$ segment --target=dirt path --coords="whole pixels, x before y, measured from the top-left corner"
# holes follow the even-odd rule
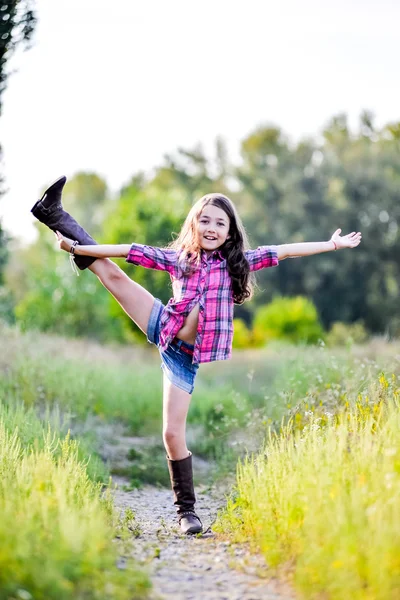
[[[181,600],[288,600],[295,597],[275,580],[267,581],[258,575],[264,565],[263,559],[250,554],[241,546],[219,541],[209,529],[223,503],[206,493],[198,493],[197,509],[206,531],[202,537],[184,536],[179,533],[173,508],[171,491],[148,486],[138,490],[124,491],[125,479],[113,478],[118,487],[115,493],[115,504],[123,513],[129,508],[133,510],[136,517],[135,522],[139,535],[135,541],[134,556],[139,563],[147,567],[153,584],[153,598]]]
[[[171,490],[148,485],[140,489],[129,490],[129,480],[120,476],[112,476],[117,487],[114,493],[116,507],[124,515],[129,508],[135,515],[133,526],[136,537],[132,556],[148,570],[153,586],[152,599],[175,600],[291,600],[295,595],[277,580],[266,580],[261,575],[265,567],[264,558],[250,554],[244,546],[221,541],[210,529],[219,509],[224,506],[224,496],[200,487],[196,488],[197,500],[196,508],[203,523],[205,534],[200,537],[181,535],[178,528]],[[147,445],[148,439],[124,437],[121,431],[113,431],[111,444],[107,440],[107,435],[103,432],[103,456],[115,467],[126,463],[126,453],[129,448]],[[195,473],[207,469],[207,464],[200,461],[194,461]],[[119,568],[124,568],[126,558],[121,557]]]

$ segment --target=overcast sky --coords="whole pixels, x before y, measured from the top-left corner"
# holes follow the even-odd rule
[[[240,0],[112,0],[37,0],[38,24],[32,49],[17,54],[11,64],[15,71],[4,94],[0,133],[4,159],[2,168],[9,191],[0,201],[0,216],[5,227],[24,241],[30,241],[34,234],[30,209],[43,187],[61,174],[72,176],[77,170],[92,170],[104,177],[114,192],[139,169],[149,170],[162,162],[163,155],[181,146],[192,147],[200,141],[210,150],[217,135],[226,137],[232,158],[237,156],[240,141],[258,125],[269,122],[278,125],[294,140],[307,135],[317,135],[330,117],[342,111],[347,113],[354,127],[363,108],[374,111],[377,125],[400,119],[399,43],[400,3],[396,0]]]

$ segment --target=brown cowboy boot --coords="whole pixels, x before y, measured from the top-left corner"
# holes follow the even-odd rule
[[[180,460],[172,460],[167,457],[172,489],[174,493],[174,504],[177,508],[178,519],[182,532],[186,534],[193,534],[202,532],[202,524],[194,509],[194,505],[196,501],[193,483],[192,460],[191,452],[187,458]]]
[[[95,241],[76,221],[72,216],[63,209],[61,201],[62,191],[66,181],[66,177],[64,176],[56,180],[44,193],[41,199],[37,201],[31,210],[32,214],[41,222],[48,226],[53,231],[58,230],[64,236],[77,241],[82,245],[96,245]],[[86,256],[81,256],[74,254],[75,264],[82,270],[90,266],[97,258]]]

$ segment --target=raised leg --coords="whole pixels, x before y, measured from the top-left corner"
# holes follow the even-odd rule
[[[148,324],[154,301],[153,295],[144,288],[129,278],[122,270],[119,266],[109,259],[97,259],[89,268],[98,278],[104,286],[114,297],[128,315],[143,332],[147,335]]]

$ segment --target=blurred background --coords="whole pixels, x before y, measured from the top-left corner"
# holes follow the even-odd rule
[[[308,598],[352,600],[399,598],[400,480],[400,312],[398,299],[400,262],[400,86],[398,77],[400,4],[394,0],[316,1],[136,0],[4,0],[0,5],[0,414],[0,598],[128,600],[145,598],[148,581],[136,568],[119,568],[118,556],[127,557],[141,532],[140,504],[118,521],[109,502],[98,504],[100,485],[112,484],[109,474],[123,478],[125,492],[144,484],[169,485],[162,439],[162,381],[158,354],[91,273],[73,274],[66,254],[58,251],[53,233],[34,220],[29,210],[52,181],[64,173],[69,178],[63,194],[64,207],[100,242],[168,245],[196,199],[217,190],[231,197],[244,221],[252,246],[329,239],[335,230],[363,232],[362,244],[355,249],[290,260],[258,273],[258,290],[253,300],[235,308],[233,360],[201,365],[188,417],[188,443],[196,461],[195,477],[204,484],[234,490],[219,527],[226,536],[264,553],[268,581],[273,567]],[[166,303],[172,292],[168,275],[120,262],[129,275]],[[165,529],[164,514],[157,505],[158,532],[154,558],[158,562]],[[233,565],[239,556],[226,549]]]
[[[259,290],[254,301],[236,309],[236,346],[263,345],[271,336],[313,342],[326,336],[336,326],[336,334],[363,339],[372,333],[395,337],[400,334],[399,283],[400,141],[399,85],[397,76],[399,4],[391,0],[324,3],[311,0],[228,2],[164,2],[92,1],[19,0],[1,5],[1,162],[0,317],[25,329],[37,328],[70,336],[88,336],[103,341],[130,341],[137,336],[132,325],[94,279],[86,274],[77,279],[71,271],[66,256],[55,251],[53,235],[31,217],[30,208],[48,185],[62,173],[69,177],[64,196],[65,207],[101,242],[164,245],[171,241],[193,202],[206,192],[221,191],[235,200],[253,246],[328,239],[338,226],[345,233],[361,229],[364,241],[356,250],[284,262],[276,269],[259,274]],[[165,274],[129,267],[128,273],[166,302],[172,292]]]

